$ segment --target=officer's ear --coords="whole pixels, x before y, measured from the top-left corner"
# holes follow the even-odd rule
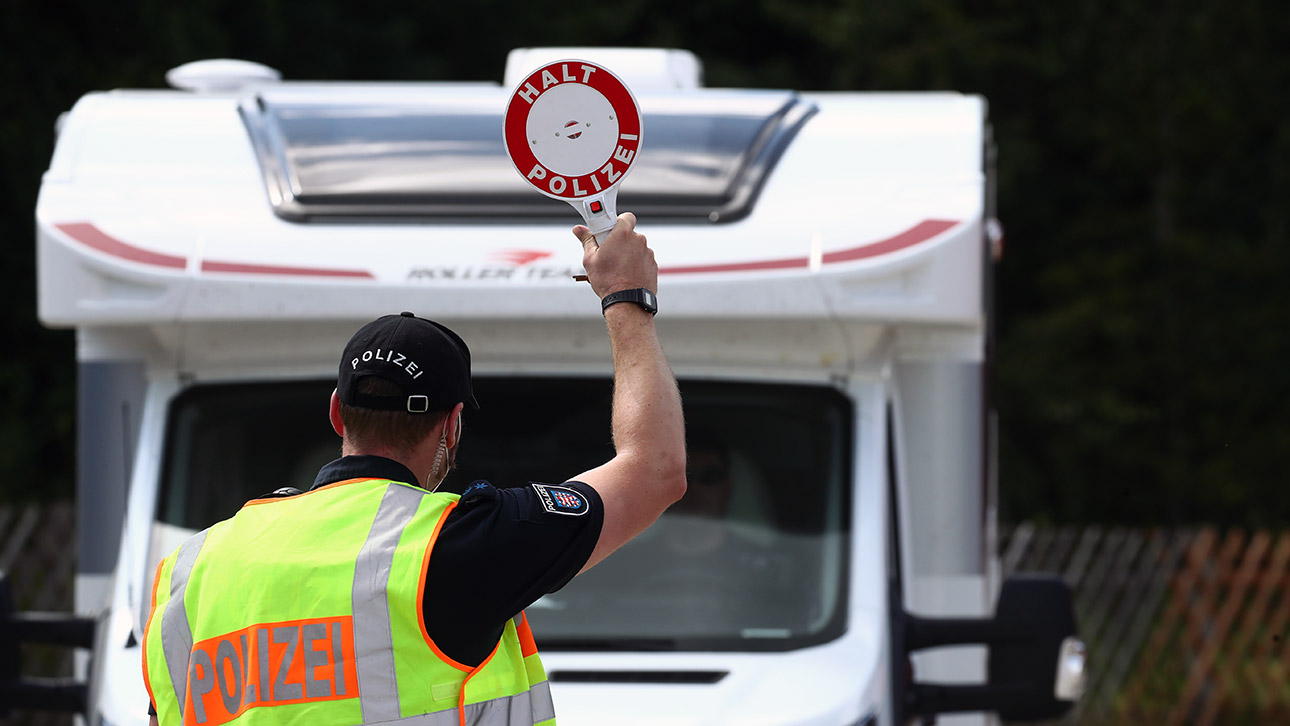
[[[464,404],[458,402],[448,414],[445,420],[445,430],[444,428],[445,442],[449,448],[456,446],[460,440],[462,429],[462,413],[464,408]]]
[[[339,436],[344,437],[344,426],[340,414],[340,403],[337,390],[334,389],[330,399],[330,409],[329,413],[332,426],[334,430]]]

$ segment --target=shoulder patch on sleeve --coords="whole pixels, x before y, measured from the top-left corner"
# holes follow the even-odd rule
[[[587,499],[583,494],[568,486],[544,484],[530,481],[530,486],[535,490],[544,509],[549,513],[577,516],[584,515],[591,509]]]

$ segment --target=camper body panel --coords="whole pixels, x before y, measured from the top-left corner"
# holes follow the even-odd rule
[[[37,208],[41,320],[52,326],[179,320],[260,319],[267,311],[279,318],[361,318],[402,303],[439,310],[444,317],[590,317],[581,288],[566,283],[581,268],[581,248],[567,231],[571,224],[515,221],[494,225],[444,220],[425,225],[358,223],[296,224],[274,216],[234,97],[122,93],[92,95],[76,106],[64,127],[59,147],[69,148],[46,177]],[[750,215],[730,224],[643,224],[661,261],[660,298],[671,316],[827,316],[972,321],[980,316],[979,279],[939,255],[922,272],[903,269],[953,237],[977,248],[982,207],[980,152],[983,105],[979,99],[952,94],[812,95],[818,106],[768,178]],[[837,270],[853,272],[824,290],[814,281]],[[840,130],[850,125],[869,132],[845,138]],[[722,296],[707,294],[716,278],[724,281]],[[642,96],[644,110],[667,97]],[[908,170],[894,178],[897,158],[904,158]],[[875,128],[865,120],[875,116],[885,119]],[[943,152],[943,144],[972,151]]]

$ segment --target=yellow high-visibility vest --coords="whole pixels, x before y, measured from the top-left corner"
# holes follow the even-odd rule
[[[373,724],[404,720],[419,726],[554,724],[554,711],[547,679],[523,612],[507,623],[494,652],[478,668],[458,663],[440,651],[427,634],[421,602],[434,594],[435,583],[426,581],[427,564],[442,524],[459,500],[456,494],[435,493],[386,479],[353,479],[289,497],[252,501],[232,517],[190,538],[158,566],[144,639],[144,679],[161,724],[195,726],[235,724]]]

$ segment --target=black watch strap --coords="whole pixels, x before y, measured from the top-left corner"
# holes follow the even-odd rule
[[[638,305],[652,315],[657,313],[657,296],[649,290],[644,288],[636,288],[612,293],[602,298],[602,314],[611,305],[622,302],[631,302]]]

